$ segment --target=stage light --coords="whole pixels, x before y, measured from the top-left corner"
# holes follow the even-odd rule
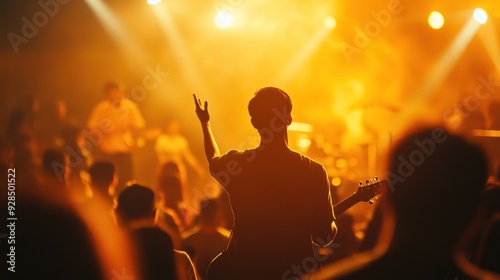
[[[226,11],[221,11],[217,13],[214,19],[215,23],[216,26],[220,29],[226,29],[230,27],[233,24],[234,20],[233,15],[230,13]]]
[[[330,29],[334,29],[336,26],[336,21],[333,17],[329,16],[327,16],[326,18],[325,16],[323,23],[326,28]]]
[[[487,14],[484,10],[480,8],[476,8],[474,11],[473,16],[474,20],[479,23],[481,24],[485,24],[486,23],[488,19],[488,15]]]
[[[147,0],[147,3],[150,5],[155,5],[159,4],[162,0]]]
[[[428,23],[432,29],[441,29],[444,24],[444,19],[443,15],[439,12],[438,11],[434,11],[430,13],[428,19]]]

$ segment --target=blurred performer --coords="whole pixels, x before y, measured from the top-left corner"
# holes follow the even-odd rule
[[[88,128],[95,131],[96,129],[102,135],[102,139],[98,144],[98,154],[95,159],[106,160],[112,162],[116,168],[118,175],[118,187],[124,186],[129,181],[133,179],[132,151],[138,146],[133,134],[138,130],[141,129],[146,125],[144,119],[136,104],[123,96],[123,91],[120,85],[115,82],[108,82],[105,86],[104,90],[106,95],[106,99],[97,104],[94,108],[87,123]]]

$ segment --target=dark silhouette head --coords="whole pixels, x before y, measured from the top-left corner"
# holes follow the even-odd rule
[[[265,128],[273,128],[282,127],[277,130],[281,130],[292,122],[291,112],[292,108],[292,103],[289,95],[279,88],[271,87],[266,87],[257,91],[254,97],[249,101],[248,109],[251,119],[252,125],[259,130]],[[285,123],[285,127],[281,125]]]
[[[155,198],[154,192],[149,188],[138,184],[133,184],[130,186],[125,188],[120,194],[117,199],[116,212],[119,217],[120,221],[125,223],[130,222],[134,220],[148,218],[154,219],[155,215],[156,215]]]
[[[451,242],[461,234],[471,219],[477,207],[478,199],[487,179],[488,165],[487,159],[482,150],[459,136],[452,134],[441,128],[427,128],[406,136],[396,147],[392,152],[389,169],[392,188],[387,196],[394,208],[396,219],[396,230],[395,235],[430,240],[435,237],[445,239]]]
[[[24,218],[21,224],[16,224],[16,237],[24,242],[15,243],[18,251],[30,253],[16,255],[15,260],[31,269],[16,270],[16,274],[21,274],[19,278],[31,278],[34,271],[47,279],[110,279],[105,274],[104,268],[100,261],[98,249],[95,244],[95,240],[91,230],[80,215],[63,199],[55,195],[45,194],[51,198],[31,195],[25,196],[16,208],[16,214]],[[61,262],[65,264],[54,270]]]
[[[115,175],[115,169],[113,163],[106,161],[95,161],[89,169],[90,181],[93,188],[100,193],[104,195],[110,195],[109,190],[110,186],[113,184]]]

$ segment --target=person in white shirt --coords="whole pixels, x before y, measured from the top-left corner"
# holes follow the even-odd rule
[[[87,127],[92,131],[97,131],[99,141],[96,142],[97,148],[93,150],[97,153],[96,159],[107,160],[114,164],[118,174],[118,187],[123,186],[129,181],[133,179],[132,153],[137,146],[137,142],[134,137],[134,134],[145,126],[145,121],[136,103],[124,97],[122,88],[117,82],[108,82],[105,86],[104,90],[106,95],[106,99],[98,103],[92,111],[87,123]]]

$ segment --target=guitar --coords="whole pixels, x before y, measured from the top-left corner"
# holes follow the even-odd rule
[[[360,202],[368,202],[372,205],[374,203],[372,199],[378,195],[384,193],[388,188],[388,184],[387,180],[379,181],[377,177],[374,177],[374,179],[366,180],[364,186],[362,181],[360,181],[357,191],[348,197],[338,203],[334,205],[334,209],[335,217],[343,213],[354,205]]]

